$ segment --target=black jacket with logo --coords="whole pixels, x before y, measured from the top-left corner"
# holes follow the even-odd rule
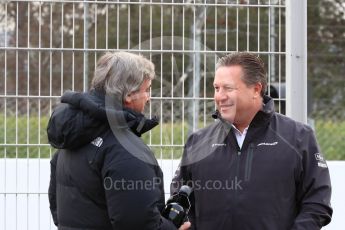
[[[106,110],[104,94],[98,92],[84,93],[67,92],[62,96],[61,103],[54,111],[50,119],[47,130],[49,142],[58,150],[51,160],[51,177],[49,189],[49,201],[54,223],[62,230],[101,230],[114,229],[118,230],[157,229],[176,229],[172,223],[161,216],[160,212],[164,205],[163,178],[162,172],[149,148],[137,137],[159,123],[154,120],[148,120],[142,115],[129,110],[117,111],[112,109]],[[126,121],[122,123],[109,125],[108,120],[112,120],[109,115]]]
[[[176,193],[181,184],[188,184],[194,188],[191,198],[192,206],[189,216],[192,224],[192,229],[203,230],[216,229],[247,230],[288,230],[306,229],[310,230],[319,229],[331,221],[332,209],[330,205],[331,187],[329,172],[326,163],[321,154],[312,129],[285,116],[274,112],[273,100],[265,96],[263,109],[257,113],[250,125],[241,149],[239,147],[231,125],[221,119],[207,127],[191,135],[186,143],[182,160],[171,185],[171,192]]]

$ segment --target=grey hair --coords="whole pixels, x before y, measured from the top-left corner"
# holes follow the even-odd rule
[[[257,56],[251,53],[245,52],[239,52],[237,53],[229,54],[219,59],[216,65],[216,70],[221,67],[233,66],[237,65],[242,67],[244,74],[242,77],[242,79],[247,86],[253,85],[260,82],[262,86],[261,95],[263,97],[265,93],[267,85],[267,79],[264,62]]]
[[[129,95],[129,94],[138,90],[143,82],[147,79],[152,80],[155,76],[154,68],[154,64],[143,56],[130,53],[126,52],[108,52],[101,57],[98,61],[94,75],[91,85],[91,89],[103,91],[107,94],[115,95],[116,96],[123,101],[125,97]]]

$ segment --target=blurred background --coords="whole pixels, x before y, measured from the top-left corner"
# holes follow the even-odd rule
[[[145,112],[148,116],[158,115],[161,122],[159,126],[144,136],[144,140],[152,149],[162,165],[168,178],[173,174],[188,134],[214,121],[210,115],[214,109],[212,85],[215,65],[218,58],[231,52],[246,51],[259,55],[265,61],[269,82],[267,93],[275,99],[277,112],[286,114],[286,103],[293,99],[298,101],[299,94],[287,96],[286,87],[288,69],[287,58],[287,36],[299,38],[299,34],[287,33],[287,25],[295,17],[306,17],[307,24],[297,23],[292,26],[307,31],[307,84],[301,89],[308,94],[307,104],[303,109],[307,114],[309,123],[315,130],[321,149],[327,160],[345,160],[345,83],[345,0],[339,0],[170,0],[119,0],[115,1],[49,0],[38,1],[24,0],[11,1],[5,0],[0,2],[0,229],[41,229],[54,228],[49,216],[47,200],[47,183],[49,179],[49,160],[56,150],[49,146],[46,135],[46,128],[49,116],[65,90],[88,91],[97,60],[104,52],[121,50],[142,54],[155,63],[157,75],[152,88],[150,105]],[[291,12],[292,18],[285,17],[292,3],[307,7],[303,15],[297,15]],[[10,221],[8,216],[14,217],[17,221]],[[34,204],[35,212],[28,209]],[[25,218],[22,226],[18,220]]]

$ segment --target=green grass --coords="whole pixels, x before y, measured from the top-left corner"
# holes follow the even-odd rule
[[[149,132],[144,134],[142,137],[145,143],[149,145],[157,158],[172,159],[177,159],[181,158],[183,151],[183,146],[187,138],[188,130],[187,125],[182,123],[176,123],[172,124],[164,123],[166,124],[161,124],[157,127],[153,129]]]
[[[37,116],[32,116],[28,118],[25,116],[8,116],[0,115],[0,136],[0,144],[4,144],[6,139],[6,144],[11,146],[0,146],[0,158],[6,157],[7,158],[49,158],[56,150],[49,146],[45,146],[48,142],[46,134],[46,129],[49,118],[41,116],[40,120]],[[173,125],[167,124],[161,124],[151,131],[146,133],[142,137],[145,143],[149,145],[157,158],[172,159],[170,158],[178,159],[182,156],[183,146],[187,136],[187,126],[181,123]],[[185,133],[181,132],[184,128]]]
[[[46,133],[46,129],[49,118],[44,116],[39,119],[37,116],[26,117],[24,116],[8,116],[0,115],[0,130],[2,130],[0,133],[0,144],[4,144],[6,139],[6,144],[12,145],[16,145],[17,142],[19,146],[10,146],[0,147],[0,158],[5,157],[12,158],[16,157],[21,158],[35,158],[39,157],[44,158],[50,157],[51,151],[55,151],[49,146],[41,146],[48,143]]]
[[[7,116],[5,122],[5,116],[0,114],[0,144],[4,144],[6,136],[6,143],[12,145],[10,146],[0,146],[0,158],[6,157],[9,158],[48,158],[56,151],[49,146],[43,146],[48,144],[46,133],[46,128],[49,118],[45,117],[38,118],[37,116],[32,116],[28,118],[24,116]],[[157,158],[172,159],[178,159],[182,156],[183,150],[183,144],[185,143],[188,133],[188,128],[186,124],[180,123],[163,123],[158,126],[149,132],[143,135],[144,142],[149,145]],[[315,121],[316,136],[322,151],[328,160],[345,160],[345,128],[345,121],[338,122],[332,121],[325,121],[320,119]],[[18,142],[19,146],[13,146],[17,144]],[[202,127],[201,123],[199,126]]]
[[[337,122],[329,120],[330,121],[320,120],[320,119],[315,121],[315,127],[317,139],[321,149],[327,160],[345,160],[345,121]]]

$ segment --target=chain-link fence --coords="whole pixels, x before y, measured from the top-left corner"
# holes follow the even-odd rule
[[[285,56],[284,23],[285,1],[186,1],[87,1],[11,1],[1,4],[2,17],[0,61],[3,72],[0,87],[2,112],[0,126],[3,131],[0,135],[0,155],[6,158],[51,157],[52,151],[47,144],[45,130],[48,118],[60,95],[67,89],[86,91],[92,76],[97,58],[107,50],[127,50],[147,56],[155,63],[157,76],[153,85],[151,105],[147,112],[159,116],[162,122],[161,127],[144,138],[160,157],[180,157],[182,147],[188,133],[211,122],[210,112],[214,109],[212,84],[215,62],[218,57],[233,51],[248,51],[256,53],[262,57],[266,63],[270,81],[279,84],[285,80]],[[278,109],[284,111],[285,99],[276,93]]]
[[[309,102],[309,115],[311,122],[314,126],[319,143],[322,150],[325,154],[327,159],[332,160],[345,160],[345,132],[343,131],[345,127],[345,101],[344,97],[345,93],[345,32],[345,8],[344,1],[323,1],[317,0],[315,1],[308,1],[308,76],[309,86],[308,90],[310,95]]]

